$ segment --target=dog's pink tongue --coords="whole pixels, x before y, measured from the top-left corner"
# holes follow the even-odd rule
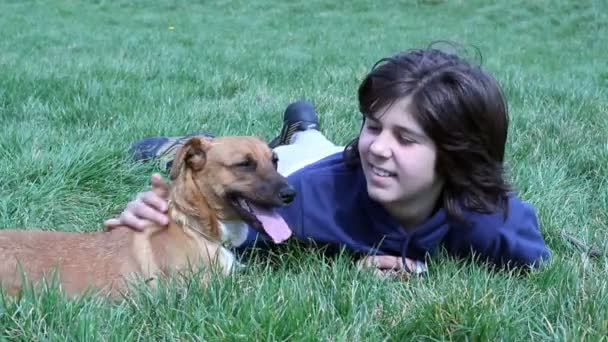
[[[267,209],[256,206],[250,203],[250,206],[257,219],[262,223],[264,231],[272,238],[275,243],[280,243],[286,240],[290,237],[292,233],[287,224],[281,216],[271,209]]]

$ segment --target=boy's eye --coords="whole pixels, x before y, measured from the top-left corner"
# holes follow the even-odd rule
[[[400,135],[399,137],[399,141],[403,144],[410,144],[415,143],[415,141],[408,137]]]

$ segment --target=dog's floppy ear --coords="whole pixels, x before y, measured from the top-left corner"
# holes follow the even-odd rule
[[[176,179],[184,167],[188,167],[195,171],[200,171],[204,166],[206,159],[206,152],[208,149],[210,142],[206,139],[198,137],[194,137],[189,140],[177,151],[175,159],[174,159],[170,173],[170,177],[172,181]]]

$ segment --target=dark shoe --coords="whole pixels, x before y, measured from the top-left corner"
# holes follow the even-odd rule
[[[133,160],[140,162],[146,162],[152,160],[157,160],[169,170],[175,157],[177,150],[186,142],[191,138],[195,136],[201,136],[211,138],[215,137],[215,136],[207,132],[202,131],[184,136],[174,137],[151,137],[140,140],[133,143],[129,151],[129,154]]]
[[[318,116],[312,103],[307,101],[298,101],[290,104],[285,111],[283,125],[280,135],[273,139],[269,144],[272,149],[278,146],[290,144],[291,139],[296,132],[312,129],[320,130],[320,126]]]

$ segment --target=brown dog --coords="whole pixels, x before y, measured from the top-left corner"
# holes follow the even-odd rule
[[[263,230],[277,243],[287,239],[291,233],[282,219],[270,208],[289,204],[295,196],[294,190],[276,170],[276,156],[262,140],[252,137],[222,137],[211,140],[195,137],[188,141],[177,153],[170,175],[172,180],[168,213],[171,220],[167,228],[150,223],[143,232],[137,232],[123,226],[107,232],[81,233],[36,231],[0,230],[0,283],[11,294],[21,290],[22,271],[28,281],[38,282],[55,274],[63,290],[70,294],[79,294],[88,289],[98,290],[111,295],[123,293],[133,279],[149,279],[202,266],[217,266],[225,275],[236,267],[235,256],[224,246],[237,246],[246,241],[248,226]]]

